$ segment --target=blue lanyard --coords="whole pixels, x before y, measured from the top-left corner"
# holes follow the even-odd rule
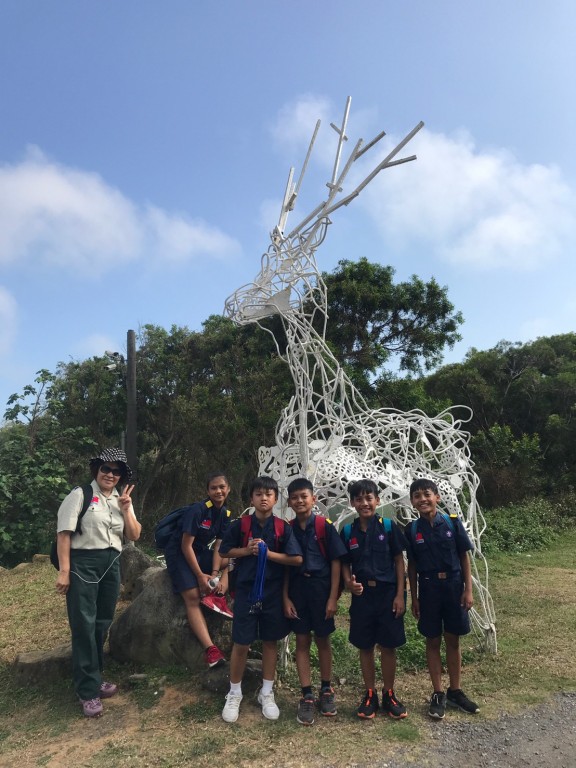
[[[257,570],[255,578],[249,597],[249,601],[251,605],[250,613],[257,613],[261,611],[264,591],[264,584],[266,572],[268,546],[262,540],[258,546],[258,555]]]

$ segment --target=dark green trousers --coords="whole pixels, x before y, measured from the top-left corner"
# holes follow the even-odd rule
[[[99,697],[100,685],[102,681],[103,657],[103,646],[113,619],[120,588],[120,569],[117,550],[111,548],[102,550],[71,550],[70,588],[67,594],[67,609],[72,639],[72,651],[73,679],[76,692],[80,699],[87,700]]]

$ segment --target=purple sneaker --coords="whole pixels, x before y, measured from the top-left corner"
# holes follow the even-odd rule
[[[103,711],[103,707],[100,698],[95,698],[88,700],[80,700],[82,707],[84,716],[90,718],[99,717]]]
[[[104,681],[100,684],[100,698],[105,699],[113,697],[118,691],[118,687],[116,684]]]

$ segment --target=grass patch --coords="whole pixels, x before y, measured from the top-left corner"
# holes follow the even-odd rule
[[[103,717],[91,722],[81,717],[69,680],[51,684],[21,686],[11,670],[11,663],[18,652],[52,647],[68,641],[68,627],[63,603],[54,591],[55,572],[49,565],[33,565],[28,569],[0,576],[3,599],[0,608],[0,765],[37,766],[79,765],[94,768],[108,762],[116,767],[143,766],[213,768],[215,762],[263,768],[346,766],[358,762],[358,755],[376,755],[384,763],[400,755],[406,764],[416,763],[430,690],[423,641],[410,614],[406,616],[407,645],[398,652],[397,693],[409,708],[409,718],[398,723],[381,717],[363,724],[354,716],[362,691],[357,650],[348,645],[347,595],[342,599],[333,640],[337,718],[321,718],[310,728],[300,727],[295,718],[300,692],[295,668],[291,667],[276,687],[281,716],[277,722],[264,721],[251,695],[245,695],[237,724],[224,724],[220,717],[224,697],[201,691],[187,669],[155,669],[111,663],[106,671],[120,686],[120,694],[106,703]],[[499,650],[496,656],[479,654],[473,634],[463,639],[464,662],[463,687],[482,707],[480,718],[497,717],[502,710],[516,711],[559,690],[576,691],[576,656],[573,651],[573,628],[576,624],[576,573],[574,555],[576,532],[573,526],[562,530],[549,549],[496,553],[489,557],[490,587],[496,611]],[[146,680],[132,687],[130,675],[145,672]],[[465,714],[449,713],[451,718],[466,720]],[[317,666],[313,671],[315,685],[319,682]]]

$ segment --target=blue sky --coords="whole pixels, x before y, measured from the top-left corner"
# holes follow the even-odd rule
[[[416,274],[448,286],[451,300],[464,315],[463,340],[444,360],[459,361],[470,347],[489,348],[501,340],[522,341],[575,330],[576,128],[574,95],[576,6],[571,0],[487,0],[476,4],[453,0],[418,1],[266,0],[119,0],[113,3],[78,0],[4,0],[0,5],[0,407],[42,368],[55,369],[58,362],[125,349],[126,331],[148,323],[197,329],[210,314],[221,312],[227,296],[256,275],[278,213],[290,165],[300,168],[317,117],[324,120],[297,207],[305,213],[323,199],[336,139],[329,122],[340,123],[347,95],[353,97],[348,130],[351,146],[360,136],[369,141],[382,129],[396,141],[422,120],[427,124],[407,149],[418,161],[384,171],[351,205],[336,212],[327,238],[317,255],[320,269],[333,270],[339,259],[363,257],[396,267],[398,280]],[[387,147],[377,147],[367,159],[374,166]]]

